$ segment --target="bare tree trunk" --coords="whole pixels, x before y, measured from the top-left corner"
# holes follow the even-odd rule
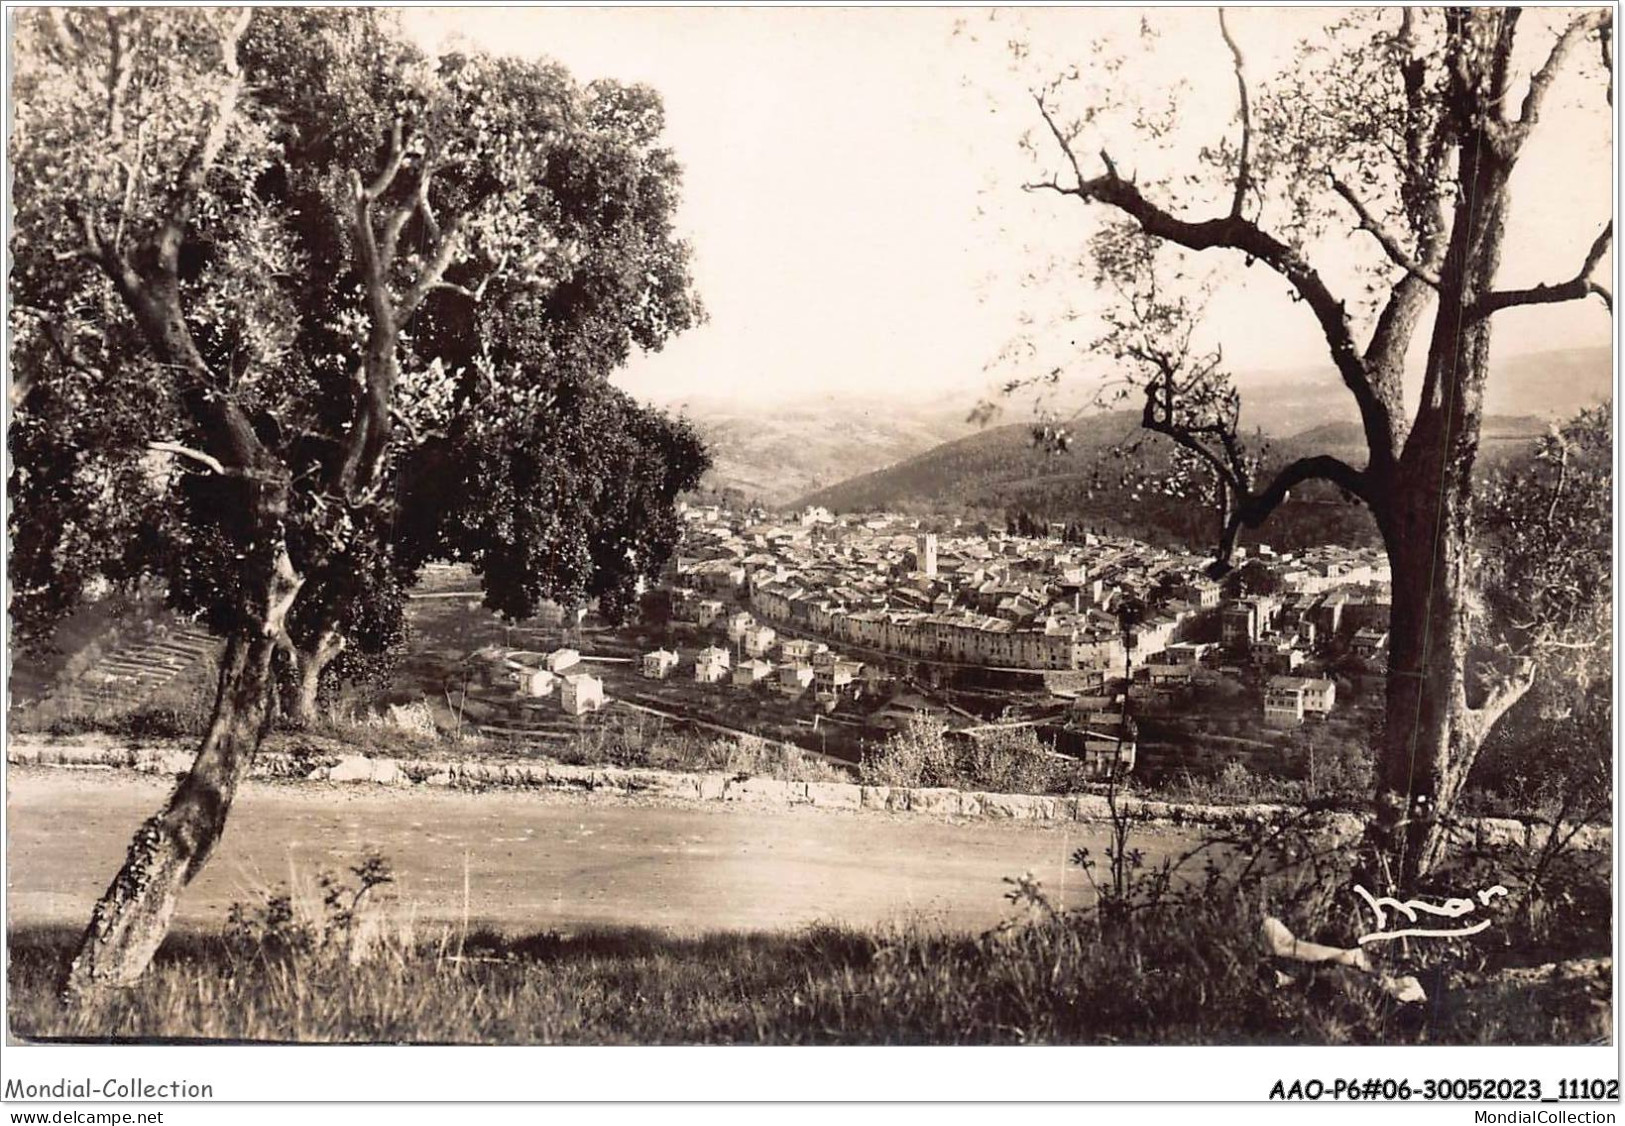
[[[191,145],[157,227],[137,247],[121,248],[122,221],[115,232],[104,231],[91,215],[69,213],[82,228],[85,252],[104,272],[141,329],[156,359],[173,373],[177,390],[203,441],[201,457],[213,472],[242,483],[241,508],[231,515],[245,517],[244,560],[213,716],[192,766],[163,810],[140,827],[120,870],[98,903],[63,983],[63,998],[73,1001],[134,982],[146,968],[166,934],[180,891],[203,866],[221,835],[237,787],[251,765],[268,728],[275,699],[273,660],[278,648],[286,643],[285,620],[304,583],[290,557],[286,532],[292,486],[286,464],[267,445],[232,390],[230,375],[213,370],[196,343],[185,314],[180,281],[180,254],[200,195],[232,126],[243,81],[236,48],[252,14],[244,10],[220,41],[227,76],[207,125]]]
[[[63,999],[73,1002],[137,981],[166,935],[181,889],[200,871],[222,834],[236,789],[250,768],[271,722],[275,692],[273,658],[282,640],[284,619],[302,584],[279,540],[257,578],[244,625],[229,640],[218,685],[214,713],[194,763],[163,809],[139,828],[121,869],[97,904],[63,984]],[[254,499],[263,515],[281,515],[281,489],[253,489]]]
[[[284,716],[298,726],[307,727],[319,721],[319,698],[322,676],[346,645],[345,637],[335,628],[327,628],[320,633],[314,645],[308,648],[295,647],[293,651],[294,669],[294,681],[292,697],[284,702]]]
[[[265,730],[271,696],[271,659],[276,646],[273,639],[233,637],[228,644],[213,718],[193,766],[162,811],[141,825],[129,850],[125,863],[97,905],[66,978],[63,994],[71,1000],[133,983],[142,974],[166,934],[180,890],[200,870],[221,835],[236,787],[252,762]]]
[[[1490,321],[1478,304],[1494,283],[1504,231],[1509,167],[1498,158],[1487,136],[1471,133],[1462,147],[1459,171],[1477,205],[1458,207],[1439,283],[1439,303],[1417,415],[1397,466],[1385,482],[1383,503],[1374,506],[1393,571],[1385,724],[1378,767],[1376,836],[1395,870],[1390,874],[1398,887],[1409,888],[1442,858],[1446,822],[1486,733],[1468,702],[1467,600],[1472,589],[1473,481],[1490,353]]]
[[[1409,887],[1439,859],[1443,826],[1477,750],[1476,740],[1468,745],[1470,726],[1465,687],[1466,634],[1463,610],[1466,540],[1448,526],[1433,539],[1416,526],[1437,515],[1436,497],[1425,497],[1403,524],[1414,530],[1390,552],[1393,576],[1385,720],[1378,771],[1378,838],[1395,870],[1390,875],[1398,887]]]

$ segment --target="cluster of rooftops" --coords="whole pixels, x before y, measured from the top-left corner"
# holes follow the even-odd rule
[[[724,599],[747,601],[757,619],[867,649],[959,663],[1034,669],[1116,668],[1131,652],[1137,661],[1153,657],[1178,641],[1201,612],[1222,607],[1220,585],[1204,573],[1212,559],[1100,533],[1087,534],[1080,544],[956,526],[934,531],[912,518],[883,514],[838,519],[816,508],[789,519],[702,506],[686,510],[687,530],[672,578],[676,598],[700,618],[721,613]],[[1283,610],[1299,619],[1328,600],[1341,604],[1355,591],[1359,600],[1386,602],[1386,561],[1375,551],[1326,546],[1288,555],[1259,545],[1250,552],[1279,588],[1263,616],[1271,620]],[[1269,630],[1268,620],[1251,628],[1255,643]]]

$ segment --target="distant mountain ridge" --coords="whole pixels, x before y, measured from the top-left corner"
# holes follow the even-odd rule
[[[1034,445],[1030,423],[1005,424],[945,444],[894,465],[801,497],[798,505],[820,505],[837,512],[889,511],[956,514],[997,521],[1017,509],[1047,521],[1082,523],[1156,543],[1186,545],[1215,542],[1218,516],[1187,498],[1164,493],[1155,482],[1171,463],[1172,443],[1141,430],[1138,413],[1125,411],[1085,417],[1073,423],[1070,451],[1056,455]],[[1262,535],[1264,541],[1287,549],[1321,543],[1374,544],[1377,530],[1363,506],[1349,503],[1329,484],[1315,481],[1295,490]],[[1329,453],[1363,466],[1365,459],[1363,436],[1357,424],[1336,422],[1268,443],[1268,462],[1277,465],[1308,454]],[[1484,463],[1489,464],[1521,448],[1549,427],[1548,421],[1530,416],[1486,418]],[[1138,439],[1140,447],[1132,456],[1118,452]]]
[[[702,490],[737,490],[743,501],[785,506],[807,492],[830,486],[851,476],[890,465],[976,429],[967,419],[969,405],[935,403],[927,409],[880,399],[835,397],[771,407],[699,401],[683,404],[682,413],[696,426],[711,452],[714,465],[702,483]]]
[[[978,397],[974,387],[949,385],[936,396],[832,394],[779,403],[701,397],[667,405],[694,423],[712,451],[714,466],[702,486],[712,491],[737,490],[738,499],[779,507],[809,501],[824,503],[847,485],[883,469],[901,466],[943,444],[976,438],[998,428],[980,429],[967,419]],[[1612,354],[1607,346],[1550,350],[1500,359],[1486,391],[1486,411],[1492,415],[1525,418],[1526,437],[1542,431],[1549,422],[1608,399],[1612,388]],[[1329,368],[1249,373],[1238,380],[1243,396],[1243,425],[1295,446],[1318,439],[1343,449],[1359,445],[1358,419],[1351,395]],[[1002,415],[1018,430],[1025,431],[1029,404],[1011,402]],[[1056,471],[1039,463],[1031,468],[1048,475]]]
[[[1354,449],[1365,451],[1363,428],[1355,422],[1332,422],[1319,425],[1292,435],[1286,440],[1296,446],[1321,448],[1334,451]],[[1488,415],[1484,418],[1481,435],[1482,441],[1531,440],[1548,432],[1556,418],[1527,414],[1514,416],[1500,415]]]

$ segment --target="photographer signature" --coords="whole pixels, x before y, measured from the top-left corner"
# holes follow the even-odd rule
[[[1478,907],[1488,907],[1493,898],[1508,895],[1507,889],[1498,884],[1477,892],[1476,905],[1473,899],[1456,897],[1447,899],[1442,904],[1433,904],[1417,899],[1401,901],[1389,896],[1375,897],[1361,885],[1355,885],[1354,890],[1364,898],[1375,918],[1376,930],[1358,937],[1359,945],[1408,937],[1464,937],[1476,934],[1489,927],[1493,921],[1487,918],[1468,926],[1452,929],[1437,929],[1425,926],[1388,930],[1391,910],[1410,923],[1419,923],[1423,914],[1448,919],[1456,919],[1471,913]]]

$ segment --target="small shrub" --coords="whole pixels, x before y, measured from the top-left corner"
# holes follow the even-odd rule
[[[426,702],[421,700],[405,704],[393,704],[388,706],[385,715],[379,722],[412,735],[422,738],[435,738],[438,734],[432,710]]]
[[[318,768],[335,766],[340,760],[339,756],[324,750],[307,739],[295,739],[286,746],[284,753],[287,757],[289,773],[296,777],[307,777]]]
[[[1030,727],[992,732],[983,738],[969,740],[957,757],[958,773],[975,788],[1002,793],[1044,793],[1051,789],[1059,766],[1065,766],[1051,755]]]
[[[1152,789],[1156,797],[1166,800],[1218,805],[1268,803],[1297,803],[1308,799],[1307,787],[1303,782],[1266,776],[1256,773],[1237,760],[1231,759],[1215,774],[1194,774],[1186,769],[1175,778],[1161,781]]]
[[[924,717],[912,717],[906,726],[877,747],[868,748],[859,765],[859,778],[864,784],[903,787],[947,787],[1005,793],[1072,793],[1087,788],[1081,763],[1054,755],[1045,747],[1032,728],[1014,728],[987,732],[979,738],[948,739],[946,725]]]
[[[849,781],[849,772],[806,751],[747,735],[723,737],[605,725],[590,729],[569,743],[547,752],[566,765],[607,766],[707,773],[725,772],[737,776],[771,778],[786,781]]]
[[[326,870],[318,871],[311,882],[302,882],[295,876],[291,887],[278,892],[262,891],[260,903],[250,905],[235,901],[229,908],[223,934],[227,950],[240,959],[314,958],[319,960],[352,955],[356,948],[358,911],[374,888],[394,882],[390,865],[380,854],[370,853],[349,869],[354,883],[343,882]]]
[[[947,743],[945,726],[939,722],[922,716],[914,716],[879,747],[867,751],[862,757],[859,768],[859,779],[865,785],[908,787],[955,786],[961,781],[953,753]]]
[[[1237,796],[1249,795],[1255,791],[1257,780],[1250,770],[1239,761],[1231,760],[1222,769],[1217,780],[1220,790],[1228,795]]]
[[[437,774],[441,768],[438,764],[422,761],[409,760],[400,763],[400,769],[403,776],[410,782],[414,784],[421,784]]]

